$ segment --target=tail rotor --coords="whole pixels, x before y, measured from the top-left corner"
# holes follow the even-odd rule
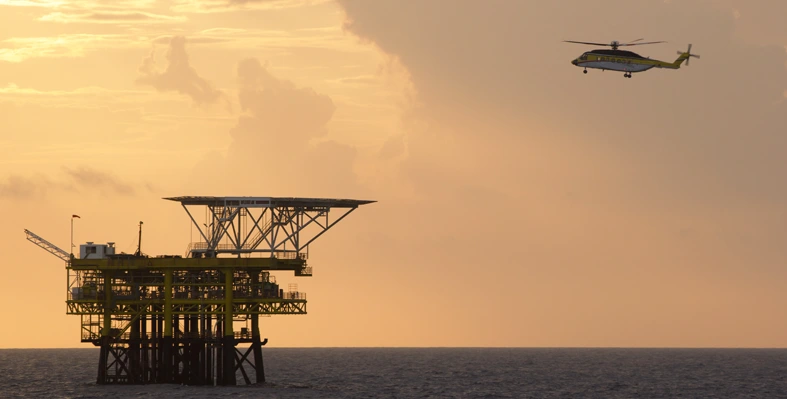
[[[681,55],[685,55],[687,56],[686,61],[686,65],[689,66],[690,62],[690,58],[700,58],[700,55],[692,54],[691,53],[692,44],[689,44],[688,47],[687,51],[685,52],[678,51],[677,54]]]

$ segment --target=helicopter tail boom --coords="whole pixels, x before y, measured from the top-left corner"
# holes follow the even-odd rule
[[[696,58],[700,58],[700,55],[692,54],[691,51],[692,46],[690,43],[686,52],[678,51],[679,56],[676,61],[669,65],[664,67],[675,69],[679,69],[685,60],[687,67],[689,64],[689,59],[693,57]]]
[[[681,54],[675,61],[667,66],[664,67],[674,69],[679,69],[684,62],[689,58],[687,54]]]

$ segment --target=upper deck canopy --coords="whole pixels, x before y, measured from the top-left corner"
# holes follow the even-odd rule
[[[203,196],[182,196],[180,197],[169,197],[164,199],[179,202],[183,205],[226,206],[232,207],[261,208],[290,207],[302,207],[311,208],[315,207],[338,208],[355,208],[361,205],[372,203],[377,201],[369,200],[337,199],[311,198],[281,197],[225,197]]]

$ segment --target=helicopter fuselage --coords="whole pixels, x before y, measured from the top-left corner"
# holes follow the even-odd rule
[[[602,49],[587,52],[571,62],[575,66],[586,68],[618,71],[628,73],[642,72],[654,68],[661,68],[678,69],[681,63],[675,62],[666,62],[643,57],[631,51]]]

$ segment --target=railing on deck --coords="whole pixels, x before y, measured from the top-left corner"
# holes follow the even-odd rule
[[[298,253],[293,251],[275,251],[269,252],[266,250],[260,250],[259,253],[270,253],[272,257],[279,259],[288,259],[292,260],[296,259],[307,260],[309,255],[305,252]],[[250,251],[256,248],[252,243],[246,243],[240,248],[232,244],[225,244],[217,244],[215,250],[228,252],[241,250],[242,251]],[[192,242],[187,246],[186,255],[187,257],[193,251],[203,252],[208,250],[209,246],[207,242]]]
[[[186,333],[177,331],[173,331],[173,339],[215,339],[222,338],[223,334],[216,334],[213,332],[192,332]],[[83,328],[81,339],[84,341],[96,340],[100,339],[100,329],[97,331],[89,331]],[[119,329],[112,328],[110,334],[113,338],[121,340],[131,340],[131,333],[127,331],[121,334]],[[233,335],[235,339],[252,339],[252,332],[243,327],[241,331],[235,331]],[[161,332],[155,334],[148,332],[145,334],[138,334],[138,339],[142,340],[146,339],[163,338],[163,333]]]
[[[233,298],[238,299],[274,299],[297,300],[306,300],[306,292],[289,291],[287,292],[278,292],[273,295],[262,292],[255,293],[248,291],[235,290],[233,293]],[[215,290],[197,292],[198,296],[194,296],[194,292],[184,292],[178,291],[172,293],[172,300],[194,299],[204,299],[209,300],[224,299],[224,289],[217,289]],[[131,295],[126,291],[113,291],[113,299],[118,300],[165,300],[164,292],[158,291],[154,291],[135,297]],[[103,301],[105,298],[103,291],[97,291],[84,292],[75,288],[68,295],[68,300],[86,300]]]
[[[284,292],[283,295],[282,299],[293,300],[306,300],[306,293],[302,292]]]

